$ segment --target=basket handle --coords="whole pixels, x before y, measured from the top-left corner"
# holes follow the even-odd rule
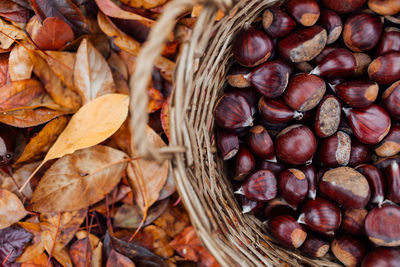
[[[136,68],[130,79],[130,85],[129,83],[131,98],[129,110],[131,115],[130,128],[132,135],[131,146],[136,149],[138,155],[143,158],[154,160],[160,163],[165,160],[170,158],[174,153],[187,151],[182,147],[174,147],[170,146],[158,149],[154,147],[146,141],[146,129],[149,117],[147,112],[148,100],[148,95],[147,88],[155,60],[161,55],[163,46],[169,35],[173,30],[177,19],[185,12],[190,10],[196,4],[205,4],[204,8],[211,6],[215,6],[224,11],[228,9],[231,5],[231,0],[173,0],[165,6],[164,11],[158,21],[152,29],[147,40],[141,49],[137,59]]]

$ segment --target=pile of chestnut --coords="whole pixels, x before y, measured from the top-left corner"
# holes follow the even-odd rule
[[[233,45],[233,56],[236,61],[229,70],[227,88],[216,104],[214,115],[217,128],[216,143],[220,155],[226,162],[227,170],[244,213],[251,212],[264,221],[269,233],[282,245],[313,257],[323,257],[330,249],[334,256],[346,266],[400,266],[400,29],[400,0],[288,0],[284,6],[268,8],[252,25],[248,25],[238,33]]]

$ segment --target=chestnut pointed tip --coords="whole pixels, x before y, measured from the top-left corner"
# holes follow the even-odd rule
[[[351,108],[349,108],[343,107],[342,109],[346,116],[348,116],[349,112],[350,112]]]
[[[250,206],[243,206],[242,210],[242,214],[245,214],[251,212],[251,210],[252,210]]]
[[[316,67],[310,72],[308,73],[311,74],[319,76],[320,75],[320,71],[318,66]]]
[[[298,218],[297,222],[302,224],[306,224],[305,221],[305,214],[303,213],[301,213]]]
[[[297,120],[299,120],[303,119],[304,115],[302,112],[296,111],[294,113],[294,118]]]
[[[254,118],[250,117],[244,122],[243,127],[249,127],[253,126],[253,119]]]
[[[234,194],[243,195],[245,195],[242,187],[239,188],[239,189],[234,192]]]
[[[270,159],[266,159],[266,161],[275,163],[278,162],[276,157],[274,154],[274,157]]]

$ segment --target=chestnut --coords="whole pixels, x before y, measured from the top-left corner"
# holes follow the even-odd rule
[[[296,70],[300,72],[310,72],[313,68],[313,67],[310,63],[306,62],[299,62],[301,63],[296,63],[295,66]]]
[[[269,98],[274,98],[279,96],[283,93],[287,86],[289,78],[289,71],[287,67],[282,62],[278,61],[270,61],[260,66],[253,70],[250,74],[249,79],[251,83],[258,92],[265,96]]]
[[[315,200],[308,200],[302,209],[302,213],[299,217],[298,221],[307,225],[307,227],[314,231],[325,235],[332,236],[334,235],[334,231],[338,229],[341,223],[341,213],[339,208],[333,203],[325,199],[317,197]]]
[[[319,157],[322,163],[326,166],[331,167],[345,166],[349,163],[351,148],[351,140],[349,135],[343,132],[339,131],[333,135],[327,138],[322,140],[319,149]]]
[[[246,99],[242,95],[235,93],[226,93],[220,98],[216,104],[215,113],[215,120],[217,125],[223,128],[233,130],[231,129],[236,129],[251,126],[253,125],[253,121],[251,109],[249,104]]]
[[[234,87],[240,88],[244,88],[252,86],[251,85],[250,81],[247,79],[251,70],[251,69],[242,66],[237,64],[234,64],[230,69],[228,74],[227,76],[227,80],[228,84]]]
[[[398,0],[369,0],[368,3],[368,7],[373,11],[378,14],[383,15],[394,15],[400,12],[400,4]]]
[[[360,13],[347,19],[344,25],[343,34],[343,39],[346,46],[354,52],[363,52],[368,51],[375,47],[378,43],[383,29],[383,23],[380,17],[370,13]]]
[[[319,188],[323,194],[330,198],[334,200],[341,205],[347,208],[364,208],[370,200],[371,191],[367,180],[362,174],[352,168],[348,167],[338,167],[338,168],[327,170],[323,175],[319,182]]]
[[[281,172],[287,168],[283,163],[279,162],[272,162],[268,160],[261,160],[259,164],[259,169],[269,170],[270,171],[277,177],[279,176],[280,172]]]
[[[319,26],[315,25],[310,27],[298,29],[281,39],[278,44],[278,49],[280,54],[285,60],[290,61],[296,63],[302,62],[309,61],[316,57],[322,50],[326,44],[327,38],[327,34],[326,30]]]
[[[293,109],[302,112],[310,110],[317,106],[321,100],[325,93],[326,89],[325,82],[318,76],[306,73],[302,73],[296,75],[291,79],[283,97],[287,105]]]
[[[385,187],[386,189],[385,181],[381,172],[379,169],[372,165],[366,164],[362,164],[355,169],[362,174],[367,180],[369,184],[371,191],[371,197],[370,202],[376,204],[381,205],[384,199],[385,195]]]
[[[217,145],[218,151],[223,160],[228,160],[234,157],[237,153],[239,149],[239,141],[238,136],[232,133],[223,130],[219,130],[217,134]]]
[[[321,12],[319,21],[318,22],[319,25],[326,29],[327,33],[327,44],[330,44],[335,42],[340,36],[342,32],[343,26],[343,25],[342,21],[340,17],[335,11],[327,9],[323,9]]]
[[[256,126],[250,129],[248,136],[248,144],[251,151],[256,155],[262,158],[269,159],[273,159],[275,155],[274,154],[274,145],[272,140],[268,132],[263,126],[259,125]]]
[[[388,112],[394,117],[399,120],[400,120],[400,80],[391,85],[390,87],[385,90],[382,96],[382,101],[383,105]]]
[[[366,209],[348,209],[344,211],[342,220],[341,227],[345,232],[350,234],[360,236],[364,234],[364,222],[368,212]]]
[[[255,159],[251,152],[245,147],[241,145],[237,154],[235,158],[235,175],[234,180],[238,180],[239,181],[244,179],[255,167]]]
[[[345,77],[346,76],[352,76],[357,68],[357,64],[355,56],[348,50],[343,48],[337,48],[327,55],[324,58],[312,71],[311,73],[322,77],[331,78],[341,76]]]
[[[379,266],[386,267],[391,267],[400,266],[400,249],[398,248],[375,248],[375,249],[369,252],[364,258],[362,262],[361,267],[375,267]]]
[[[291,168],[284,171],[280,173],[278,181],[278,188],[281,196],[284,198],[287,203],[293,207],[296,207],[304,200],[308,193],[308,182],[304,173],[300,170]]]
[[[293,119],[300,119],[304,116],[302,113],[291,109],[286,104],[279,101],[273,99],[269,99],[265,97],[262,97],[259,102],[258,108],[262,118],[268,122],[273,123],[280,123],[287,122]]]
[[[372,104],[376,99],[378,95],[379,91],[379,87],[377,83],[372,81],[364,80],[354,80],[350,81],[331,86],[337,96],[347,104],[352,107],[366,107]]]
[[[357,109],[353,108],[342,108],[352,129],[356,137],[362,142],[368,144],[376,144],[380,142],[388,133],[390,129],[391,125],[391,121],[389,115],[382,107],[375,104],[373,104],[365,108],[361,108]]]
[[[382,85],[390,84],[400,79],[400,52],[391,52],[380,56],[371,62],[368,68],[368,74],[371,80],[375,81]]]
[[[334,50],[340,47],[336,44],[331,44],[333,45],[328,45],[324,47],[324,48],[319,55],[312,60],[312,61],[314,64],[318,64],[330,53]]]
[[[268,34],[273,38],[280,38],[286,35],[292,31],[296,27],[296,22],[285,12],[280,8],[274,7],[264,11],[263,16],[263,27]]]
[[[354,76],[362,76],[365,74],[367,74],[367,72],[369,65],[372,61],[371,57],[366,53],[353,53],[354,56],[356,60],[356,68],[354,72]]]
[[[237,62],[242,65],[248,67],[253,67],[258,65],[266,61],[271,55],[273,48],[273,44],[271,39],[268,35],[263,32],[252,27],[249,27],[239,32],[237,36],[233,45],[233,55]]]
[[[306,228],[295,221],[297,220],[291,216],[287,215],[281,215],[283,216],[278,216],[271,219],[267,221],[267,225],[268,229],[271,234],[278,242],[287,247],[292,248],[297,248],[301,246],[305,240],[307,236]]]
[[[361,164],[368,163],[371,161],[372,153],[370,147],[362,143],[356,138],[352,138],[351,143],[352,144],[351,148],[350,159],[348,165],[348,166],[353,167],[355,167]]]
[[[327,7],[341,14],[348,13],[352,12],[360,8],[366,1],[367,0],[334,0],[336,1],[328,0],[322,0],[322,3]]]
[[[319,238],[312,236],[309,235],[304,242],[300,249],[303,253],[311,257],[315,257],[317,258],[324,257],[327,253],[328,252],[330,247],[329,243]]]
[[[320,103],[318,107],[315,119],[315,132],[317,136],[322,137],[327,137],[333,135],[338,129],[341,119],[341,105],[339,100],[335,96],[331,95],[326,95]]]
[[[375,151],[376,154],[381,157],[388,157],[393,156],[399,153],[400,151],[400,125],[395,125],[391,127],[391,129],[386,137],[376,146]]]
[[[400,52],[400,31],[398,28],[390,27],[389,28],[385,28],[385,29],[382,35],[381,40],[377,49],[377,55],[379,56],[392,52]]]
[[[264,206],[264,202],[251,200],[246,197],[247,196],[241,195],[237,195],[238,200],[242,209],[242,213],[244,214],[249,213],[256,211],[260,209]]]
[[[314,25],[317,21],[320,15],[320,9],[318,3],[314,0],[289,0],[286,5],[286,9],[288,13],[294,17],[296,21],[304,26],[310,26]]]
[[[399,163],[395,161],[392,161],[390,165],[384,169],[384,171],[387,183],[387,199],[388,199],[396,203],[400,204],[400,170]]]
[[[336,258],[340,261],[347,267],[355,267],[360,265],[362,260],[366,253],[367,249],[363,242],[351,236],[345,235],[342,235],[335,237],[331,244],[331,248],[332,252]]]
[[[317,191],[317,176],[315,167],[312,165],[308,165],[299,168],[305,175],[308,182],[308,194],[307,196],[312,199],[315,199]]]
[[[296,165],[304,164],[311,159],[315,152],[317,147],[316,139],[314,135],[310,129],[306,126],[300,124],[296,124],[288,127],[281,131],[276,138],[275,142],[275,146],[276,154],[281,160],[289,164]]]
[[[400,155],[397,155],[393,156],[384,158],[380,158],[374,162],[374,166],[383,171],[392,164],[393,161],[398,162],[396,163],[400,164]]]
[[[364,224],[365,232],[370,241],[379,246],[390,247],[400,246],[400,207],[396,205],[392,204],[383,204],[382,207],[376,207],[371,210],[368,214],[365,220]]]
[[[251,175],[241,186],[235,193],[245,195],[247,199],[258,201],[267,201],[272,199],[276,197],[277,193],[277,183],[275,175],[271,171],[265,170],[259,170]]]
[[[264,217],[268,219],[283,215],[289,215],[295,217],[298,215],[295,209],[288,204],[284,199],[278,197],[274,199],[267,202],[267,204],[264,209]]]

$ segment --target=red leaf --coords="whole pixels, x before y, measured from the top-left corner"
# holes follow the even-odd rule
[[[74,34],[71,28],[67,23],[60,19],[56,17],[51,17],[44,20],[43,24],[32,38],[35,43],[40,49],[47,50],[57,50],[64,46],[67,43],[74,40]]]

